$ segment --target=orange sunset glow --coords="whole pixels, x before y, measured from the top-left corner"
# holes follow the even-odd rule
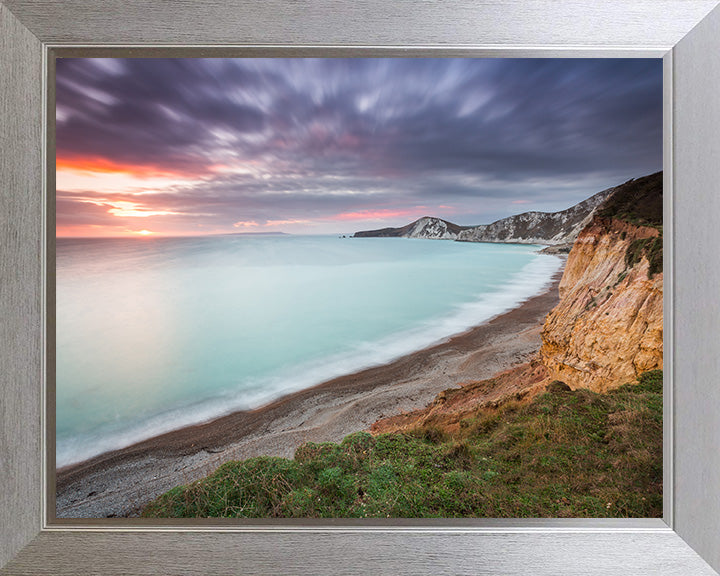
[[[130,174],[136,177],[159,177],[174,178],[189,175],[193,173],[187,173],[171,171],[166,168],[156,166],[139,164],[135,165],[119,163],[110,158],[96,157],[66,157],[56,156],[56,168],[58,172],[65,172],[95,174],[105,173],[114,174]]]

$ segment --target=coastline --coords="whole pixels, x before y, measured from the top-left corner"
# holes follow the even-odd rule
[[[135,515],[148,501],[176,485],[189,483],[210,473],[224,462],[262,455],[292,457],[296,448],[304,442],[339,441],[349,433],[367,429],[379,419],[424,407],[441,391],[465,381],[483,379],[527,361],[539,350],[540,331],[545,315],[558,303],[558,284],[564,268],[564,262],[546,290],[522,303],[515,308],[446,341],[406,355],[386,364],[335,378],[311,388],[290,394],[256,410],[236,412],[208,422],[173,431],[56,471],[57,518],[97,518]]]

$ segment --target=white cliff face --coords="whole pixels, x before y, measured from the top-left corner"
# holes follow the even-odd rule
[[[423,217],[401,228],[387,228],[375,230],[355,232],[354,237],[358,238],[365,237],[394,237],[456,240],[459,232],[466,228],[438,218],[430,217]]]
[[[611,188],[598,193],[584,201],[566,210],[554,213],[534,212],[528,212],[496,221],[492,224],[478,226],[460,231],[457,238],[459,241],[478,242],[496,242],[552,245],[569,244],[575,240],[580,232],[590,222],[595,211],[600,204],[614,192],[615,188]]]
[[[471,227],[463,227],[441,219],[432,217],[424,217],[403,227],[356,232],[353,237],[395,237],[456,240],[470,242],[485,242],[538,244],[554,246],[572,244],[578,235],[590,222],[598,206],[617,189],[611,188],[598,193],[568,209],[556,213],[528,212],[502,219],[490,224]]]
[[[402,237],[411,238],[438,239],[448,239],[453,240],[457,239],[458,234],[449,230],[448,223],[440,219],[429,217],[424,217],[413,223],[408,231],[402,235]]]

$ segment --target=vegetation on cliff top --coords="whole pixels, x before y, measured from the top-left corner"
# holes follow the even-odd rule
[[[629,244],[625,256],[626,267],[631,268],[645,256],[649,263],[648,275],[651,279],[655,273],[661,273],[663,270],[663,239],[661,235],[657,237],[636,239]]]
[[[663,216],[663,171],[650,175],[629,181],[619,187],[605,202],[599,209],[596,214],[605,218],[613,218],[626,221],[639,226],[648,226],[662,230]]]
[[[656,237],[634,239],[627,250],[625,260],[627,267],[631,268],[645,256],[649,262],[649,275],[651,279],[655,274],[663,271],[663,172],[657,173],[630,181],[619,187],[598,210],[597,215],[606,218],[612,218],[629,222],[637,226],[645,226],[657,229],[660,235]]]
[[[529,403],[508,402],[495,409],[479,408],[467,415],[453,435],[434,425],[420,426],[408,433],[391,433],[374,436],[364,432],[349,435],[340,443],[307,443],[298,448],[293,460],[265,456],[226,464],[205,479],[173,489],[147,505],[142,515],[148,517],[634,517],[660,517],[662,513],[662,370],[644,373],[636,384],[628,384],[604,395],[582,390],[571,391],[557,383]]]

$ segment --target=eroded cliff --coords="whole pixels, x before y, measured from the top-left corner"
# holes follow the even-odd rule
[[[569,255],[560,286],[560,304],[547,316],[542,333],[541,360],[548,370],[549,380],[561,380],[573,388],[587,388],[594,391],[603,392],[636,379],[642,372],[663,367],[663,288],[661,227],[640,225],[615,217],[596,216],[577,238]]]
[[[542,347],[530,363],[517,366],[488,380],[458,383],[460,387],[444,391],[427,408],[381,420],[372,425],[373,433],[412,430],[418,426],[435,425],[446,431],[453,431],[461,420],[481,409],[491,410],[510,402],[528,402],[542,391],[566,388],[557,379],[573,389],[585,388],[602,394],[628,383],[635,383],[644,373],[663,368],[663,282],[662,171],[621,185],[596,208],[590,221],[578,235],[568,256],[559,288],[560,303],[546,316],[541,333]]]

